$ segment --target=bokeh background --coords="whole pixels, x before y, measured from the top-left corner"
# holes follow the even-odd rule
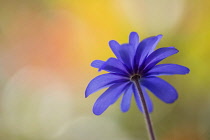
[[[187,66],[191,69],[190,75],[182,76],[164,76],[162,77],[175,86],[179,93],[179,99],[173,104],[165,104],[150,94],[155,108],[151,115],[158,140],[210,140],[210,78],[209,73],[210,63],[210,0],[204,0],[85,0],[0,0],[0,140],[114,140],[147,140],[147,133],[145,128],[143,115],[138,110],[133,101],[130,111],[126,113],[121,113],[119,107],[119,101],[108,109],[105,113],[100,116],[95,116],[92,112],[92,107],[95,101],[102,91],[97,92],[86,99],[84,97],[84,92],[87,85],[90,80],[99,74],[96,69],[90,67],[90,63],[95,59],[105,60],[111,56],[114,56],[108,46],[108,41],[113,39],[123,43],[128,42],[128,36],[131,31],[137,31],[140,35],[141,39],[151,36],[161,34],[164,36],[158,46],[159,47],[175,46],[181,52],[163,61],[167,63],[175,63]]]

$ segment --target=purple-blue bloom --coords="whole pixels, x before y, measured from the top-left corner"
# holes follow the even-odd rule
[[[99,71],[104,70],[110,73],[100,75],[91,80],[86,89],[85,93],[85,97],[87,97],[91,94],[103,88],[108,88],[96,101],[93,107],[93,112],[95,115],[99,115],[103,113],[108,107],[116,102],[118,98],[122,95],[121,106],[121,111],[126,112],[129,110],[131,102],[132,95],[134,95],[135,100],[138,107],[141,112],[143,111],[139,94],[132,79],[134,77],[138,76],[140,80],[139,81],[147,106],[149,112],[153,112],[153,105],[151,100],[146,90],[147,89],[153,93],[157,97],[161,100],[166,103],[173,103],[178,97],[177,91],[174,87],[164,80],[156,76],[164,75],[185,74],[189,73],[189,69],[183,66],[175,64],[157,64],[162,60],[174,54],[178,53],[177,49],[173,47],[167,47],[161,48],[154,50],[156,46],[162,37],[162,35],[153,36],[145,39],[139,42],[139,35],[135,32],[131,32],[129,38],[129,43],[124,44],[120,45],[117,41],[111,40],[109,43],[109,45],[114,54],[115,54],[116,58],[111,57],[106,61],[98,60],[94,60],[91,64],[92,67],[98,68]]]

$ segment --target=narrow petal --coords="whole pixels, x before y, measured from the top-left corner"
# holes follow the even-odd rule
[[[167,75],[182,74],[182,75],[185,74],[189,73],[190,70],[187,67],[176,64],[160,64],[155,66],[145,74],[148,76],[148,75],[152,76]]]
[[[128,82],[124,82],[126,83],[115,84],[108,88],[96,101],[93,107],[93,113],[96,115],[100,115],[112,104],[117,101],[117,100],[127,87],[128,86]]]
[[[158,63],[164,59],[174,54],[178,53],[178,50],[176,48],[172,47],[167,47],[163,48],[160,48],[156,50],[148,56],[146,61],[145,62],[145,70],[147,71],[153,67]]]
[[[133,61],[135,53],[135,51],[133,47],[129,44],[124,44],[120,46],[119,51],[120,56],[124,64],[130,69],[132,69],[133,65]]]
[[[121,58],[119,52],[120,45],[117,41],[113,40],[111,40],[110,42],[109,40],[109,45],[112,51],[119,60],[121,60]]]
[[[138,66],[139,67],[141,66],[144,60],[148,55],[156,46],[159,40],[159,36],[154,36],[147,38],[140,42],[140,43],[136,51],[135,60],[137,61],[135,62]]]
[[[100,60],[94,60],[91,64],[92,67],[96,68],[100,68],[104,63],[104,61]]]
[[[142,78],[141,80],[141,84],[151,91],[151,92],[161,100],[166,103],[173,103],[176,99],[177,101],[178,95],[178,94],[175,88],[165,81],[160,78],[156,77],[148,77],[146,78]]]
[[[144,97],[144,99],[145,99],[148,111],[150,114],[153,110],[153,105],[151,100],[147,92],[146,93],[146,89],[142,86],[141,87]],[[141,112],[143,112],[142,103],[141,102],[141,98],[136,88],[134,87],[133,86],[134,94],[134,95],[138,108]]]
[[[85,97],[87,97],[91,94],[101,89],[109,86],[116,83],[128,81],[129,79],[120,75],[115,74],[111,73],[107,73],[109,74],[103,74],[98,76],[91,80],[86,89],[85,93]]]
[[[157,40],[153,46],[150,50],[148,54],[148,55],[152,53],[159,42],[163,36],[164,35],[157,35],[156,38],[157,36]]]
[[[139,35],[135,32],[131,32],[129,36],[129,44],[133,46],[135,49],[135,51],[139,43]]]
[[[114,58],[110,58],[104,63],[103,64],[99,69],[100,70],[98,71],[103,70],[110,72],[118,73],[122,74],[127,75],[128,73],[125,67],[118,59]]]
[[[131,101],[133,92],[132,87],[132,85],[129,85],[129,86],[126,90],[122,98],[121,105],[121,111],[123,112],[127,112],[130,108]]]

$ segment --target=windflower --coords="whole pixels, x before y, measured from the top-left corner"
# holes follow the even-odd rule
[[[158,64],[159,62],[168,57],[179,52],[175,47],[167,47],[161,48],[154,50],[156,46],[162,37],[162,35],[160,35],[149,37],[139,42],[139,35],[135,32],[131,32],[129,38],[129,43],[124,44],[120,45],[117,41],[111,40],[109,43],[109,45],[114,54],[115,54],[116,58],[111,57],[106,61],[98,60],[94,60],[91,64],[92,67],[96,68],[100,71],[103,70],[108,72],[108,73],[100,75],[91,80],[86,89],[85,93],[85,97],[87,97],[91,94],[103,88],[108,88],[96,101],[93,107],[93,112],[95,115],[99,115],[103,113],[108,107],[116,102],[120,96],[122,96],[121,105],[121,111],[126,112],[129,110],[131,102],[132,96],[134,95],[136,103],[140,111],[144,112],[145,109],[142,106],[141,99],[144,95],[146,105],[149,113],[153,111],[153,105],[151,100],[147,92],[147,90],[151,91],[154,95],[162,101],[166,103],[172,103],[178,99],[178,93],[174,87],[164,80],[155,76],[168,75],[181,74],[185,74],[189,73],[189,68],[176,64]],[[142,92],[143,96],[141,97],[139,93],[139,88]],[[138,85],[140,85],[138,90]]]

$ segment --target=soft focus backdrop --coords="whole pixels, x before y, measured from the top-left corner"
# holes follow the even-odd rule
[[[163,47],[174,46],[181,52],[163,61],[169,63],[176,63],[189,67],[191,70],[190,74],[185,76],[164,76],[163,78],[172,84],[179,91],[179,99],[173,104],[166,104],[157,99],[154,95],[150,94],[154,104],[154,111],[151,115],[158,140],[210,140],[210,134],[210,58],[210,0],[204,0],[85,0],[0,0],[0,140],[114,140],[147,140],[147,133],[145,128],[143,115],[138,110],[133,101],[130,111],[126,113],[121,113],[119,107],[119,101],[108,109],[105,113],[100,116],[95,116],[92,112],[92,107],[95,101],[102,91],[97,92],[86,99],[84,97],[84,92],[87,85],[90,80],[99,74],[96,69],[90,67],[90,63],[95,59],[105,60],[111,56],[114,56],[108,46],[108,41],[113,39],[123,43],[128,42],[128,36],[131,31],[135,31],[139,33],[141,39],[154,35],[163,34],[163,38],[157,47]]]

